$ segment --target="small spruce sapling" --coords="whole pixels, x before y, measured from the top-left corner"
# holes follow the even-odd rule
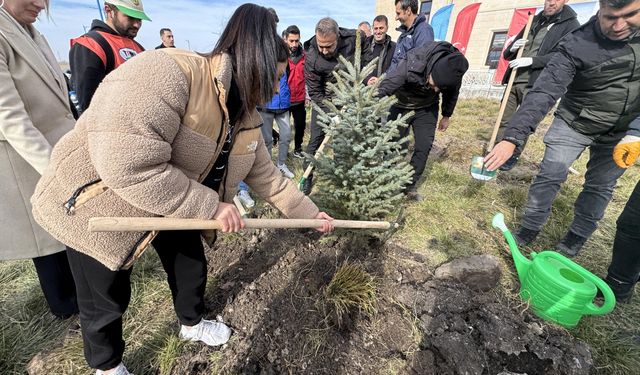
[[[354,62],[347,61],[343,56],[339,56],[340,68],[333,72],[336,82],[328,82],[328,88],[333,94],[333,100],[324,100],[323,105],[328,111],[313,103],[314,110],[318,112],[318,121],[327,136],[331,137],[324,152],[317,160],[313,160],[318,177],[315,197],[325,209],[338,217],[359,220],[382,219],[397,211],[403,202],[405,186],[411,182],[413,171],[405,158],[407,151],[401,146],[405,139],[399,139],[399,131],[401,127],[406,127],[408,118],[412,116],[412,112],[396,119],[381,120],[387,117],[389,108],[398,100],[394,97],[378,98],[377,89],[384,75],[372,86],[364,85],[363,80],[376,68],[377,58],[361,69],[360,48],[360,37],[358,33]]]

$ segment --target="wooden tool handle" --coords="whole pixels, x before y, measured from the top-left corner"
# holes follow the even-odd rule
[[[100,217],[89,219],[89,230],[92,232],[122,232],[134,231],[138,232],[149,231],[178,230],[208,230],[221,229],[220,223],[216,220],[169,218],[159,217],[155,218],[133,217]],[[321,227],[324,220],[316,219],[244,219],[245,224],[245,228],[316,228]],[[381,221],[365,221],[333,220],[334,227],[339,228],[364,229],[380,229],[384,230],[399,226],[392,223]]]
[[[319,147],[314,155],[314,159],[317,160],[322,154],[326,145],[329,141],[331,137],[326,135],[323,141]],[[306,169],[302,177],[306,180],[312,172],[314,168],[314,164],[311,163]]]
[[[513,68],[511,73],[509,79],[501,104],[500,110],[494,126],[493,132],[489,143],[486,151],[487,153],[491,151],[494,147],[497,136],[499,129],[509,97],[509,93],[511,89],[517,73],[517,68]],[[534,14],[530,14],[523,34],[523,38],[527,38],[533,22]],[[524,45],[517,51],[516,59],[521,58],[523,54],[525,45]]]

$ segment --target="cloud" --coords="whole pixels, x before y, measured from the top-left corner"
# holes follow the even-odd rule
[[[169,1],[155,1],[145,0],[145,11],[153,22],[144,22],[136,40],[147,49],[151,49],[160,44],[158,29],[165,27],[171,28],[174,34],[176,46],[202,52],[210,51],[214,46],[228,19],[239,5],[245,3],[241,1],[213,1],[195,0]],[[333,17],[341,27],[354,28],[363,20],[371,22],[375,15],[375,0],[347,1],[336,0],[308,1],[273,0],[259,5],[275,8],[280,20],[278,27],[279,32],[288,26],[294,24],[300,27],[303,41],[313,36],[315,23],[321,18],[327,16]],[[47,38],[58,60],[67,61],[70,39],[82,35],[90,26],[93,19],[99,18],[97,1],[91,0],[62,0],[51,1],[50,20],[42,14],[36,26]]]

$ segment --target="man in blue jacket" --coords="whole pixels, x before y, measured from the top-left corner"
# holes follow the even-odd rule
[[[396,20],[402,24],[397,29],[401,34],[398,39],[391,63],[388,70],[390,72],[394,70],[402,59],[406,57],[407,52],[414,48],[419,47],[427,43],[434,41],[434,33],[432,27],[428,24],[424,14],[418,15],[418,0],[395,0],[396,12]]]
[[[258,109],[263,121],[262,132],[270,156],[273,143],[273,134],[272,130],[274,119],[278,126],[279,137],[278,148],[277,166],[284,176],[288,178],[293,178],[294,174],[289,169],[285,163],[287,157],[291,136],[290,115],[289,111],[290,105],[290,90],[288,84],[288,75],[289,68],[288,64],[286,70],[280,80],[279,89],[270,102],[262,108]]]

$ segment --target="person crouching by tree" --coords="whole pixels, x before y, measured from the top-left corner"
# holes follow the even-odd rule
[[[238,211],[231,202],[240,181],[245,180],[253,191],[289,217],[325,219],[320,232],[332,231],[331,217],[323,212],[278,171],[267,152],[259,127],[261,120],[255,108],[271,99],[287,63],[288,48],[276,30],[275,22],[266,8],[246,3],[234,12],[213,51],[206,55],[178,49],[161,49],[143,53],[107,76],[96,92],[91,104],[72,131],[55,146],[51,161],[32,196],[34,219],[67,247],[69,260],[76,283],[86,361],[98,373],[129,374],[122,362],[125,344],[122,335],[122,317],[129,303],[131,269],[125,269],[139,256],[146,245],[153,244],[167,273],[175,309],[181,324],[180,338],[213,346],[226,343],[232,331],[223,323],[205,320],[204,295],[207,277],[207,267],[200,231],[128,232],[96,233],[86,230],[90,218],[105,216],[215,219],[222,223],[222,232],[236,232],[245,226]]]
[[[415,113],[409,120],[409,125],[413,130],[415,142],[415,147],[410,163],[414,170],[413,181],[407,188],[406,194],[409,199],[420,201],[422,197],[417,191],[417,184],[424,171],[429,153],[434,142],[436,126],[440,131],[444,131],[448,128],[450,119],[455,108],[463,76],[468,68],[468,61],[457,49],[447,42],[431,42],[408,51],[406,56],[399,63],[396,69],[392,70],[380,84],[379,89],[379,96],[397,95],[398,103],[391,107],[388,118],[394,119],[411,111]],[[409,126],[400,133],[400,138],[407,137],[409,130]],[[442,96],[442,117],[438,123],[440,103],[440,96]],[[377,77],[368,81],[369,86],[377,82]]]

